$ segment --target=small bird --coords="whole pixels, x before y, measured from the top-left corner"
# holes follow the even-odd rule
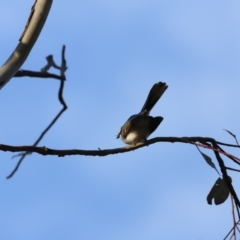
[[[159,82],[155,84],[154,84],[150,91],[146,100],[141,110],[138,114],[132,115],[125,123],[121,128],[117,136],[117,138],[121,138],[124,143],[131,145],[135,145],[139,143],[143,143],[146,141],[150,134],[154,132],[162,121],[163,121],[163,117],[159,116],[155,117],[149,116],[149,114],[151,110],[163,94],[168,87],[165,82]]]

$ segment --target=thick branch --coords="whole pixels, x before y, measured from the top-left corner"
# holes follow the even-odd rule
[[[46,20],[51,7],[52,0],[36,0],[33,6],[24,31],[19,41],[20,41],[16,48],[13,52],[8,59],[0,69],[0,89],[13,77],[20,68],[27,58],[39,35],[43,27]]]

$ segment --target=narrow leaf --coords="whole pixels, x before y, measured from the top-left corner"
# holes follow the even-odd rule
[[[216,170],[219,175],[220,175],[220,174],[217,169],[214,163],[213,163],[211,158],[207,155],[200,151],[199,147],[197,147],[198,150],[201,154],[209,166],[210,166]]]
[[[236,135],[229,131],[230,130],[222,129],[231,135],[235,140],[237,144],[238,145],[239,145]]]

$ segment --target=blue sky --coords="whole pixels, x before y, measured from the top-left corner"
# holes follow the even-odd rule
[[[39,70],[44,66],[46,56],[52,53],[57,63],[60,59],[61,46],[65,43],[68,68],[64,96],[69,108],[39,145],[59,149],[100,149],[120,147],[124,145],[121,141],[115,139],[120,127],[130,115],[139,112],[152,85],[160,80],[165,82],[170,86],[152,112],[153,116],[161,115],[165,119],[152,136],[206,136],[230,143],[235,141],[222,129],[227,129],[240,136],[239,126],[240,52],[240,1],[205,0],[187,1],[120,0],[84,1],[71,1],[54,1],[48,18],[42,33],[22,69]],[[79,156],[61,158],[42,156],[34,154],[25,159],[16,175],[10,180],[5,179],[15,165],[17,159],[11,159],[13,154],[0,152],[2,166],[0,170],[1,206],[1,227],[0,238],[7,240],[17,239],[32,240],[52,239],[125,240],[164,240],[180,239],[191,240],[222,239],[232,226],[231,205],[229,200],[224,204],[216,207],[207,204],[206,197],[218,175],[204,161],[194,146],[182,144],[159,143],[130,153],[107,156],[103,158]],[[57,99],[59,81],[47,79],[15,78],[2,89],[0,95],[1,107],[0,142],[4,144],[17,145],[31,145],[60,109]],[[10,1],[2,0],[0,4],[1,11],[0,20],[1,24],[0,31],[1,62],[3,63],[15,47],[25,25],[33,1]],[[239,189],[239,175],[231,172],[235,189]],[[239,154],[238,150],[230,150],[232,154]],[[213,153],[203,150],[207,154],[213,158]],[[231,166],[230,162],[226,159],[226,165]]]

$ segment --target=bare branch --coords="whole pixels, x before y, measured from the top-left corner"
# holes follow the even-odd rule
[[[20,70],[13,76],[16,77],[30,77],[47,78],[51,78],[61,80],[66,80],[65,76],[65,72],[67,69],[65,55],[65,49],[66,49],[65,45],[63,45],[62,52],[62,61],[61,66],[58,66],[55,62],[53,58],[53,55],[50,55],[46,57],[47,63],[41,70],[42,71],[34,71],[24,70]],[[48,71],[51,67],[55,68],[59,70],[60,70],[60,75],[49,73]]]
[[[37,139],[33,145],[33,146],[37,146],[37,145],[42,139],[45,135],[60,117],[67,108],[67,106],[64,100],[63,96],[63,92],[65,80],[65,71],[67,70],[67,66],[65,56],[65,49],[66,49],[65,45],[63,45],[62,50],[62,59],[61,66],[56,68],[60,69],[60,76],[61,80],[58,93],[58,99],[61,105],[62,105],[62,109],[59,112],[51,122],[41,134],[38,139]],[[29,151],[27,151],[25,152],[20,154],[21,157],[13,170],[7,177],[7,179],[11,178],[16,172],[19,169],[20,165],[24,159],[27,155],[33,153]],[[57,66],[54,62],[52,56],[51,58],[52,60],[49,61],[49,57],[47,57],[48,64],[46,65],[49,67],[48,69],[51,67],[55,67]]]
[[[50,78],[60,80],[62,80],[62,77],[56,74],[54,74],[46,72],[39,71],[35,71],[23,70],[24,69],[20,70],[12,77],[25,77],[42,78]]]
[[[236,171],[236,172],[240,172],[240,170],[239,169],[235,169],[230,167],[226,167],[227,170]]]
[[[136,150],[136,149],[148,146],[154,144],[158,142],[162,142],[175,143],[175,142],[182,143],[186,143],[190,144],[195,145],[194,142],[214,142],[218,143],[213,138],[195,137],[161,137],[157,137],[146,141],[144,144],[130,145],[125,146],[120,148],[112,149],[108,149],[102,150],[99,148],[96,150],[85,150],[75,149],[61,150],[53,149],[45,147],[27,146],[12,146],[8,145],[0,144],[0,151],[21,152],[26,152],[37,153],[41,155],[53,155],[61,157],[72,155],[96,156],[107,156],[107,155],[123,153]],[[239,147],[240,149],[240,146],[236,146]]]

